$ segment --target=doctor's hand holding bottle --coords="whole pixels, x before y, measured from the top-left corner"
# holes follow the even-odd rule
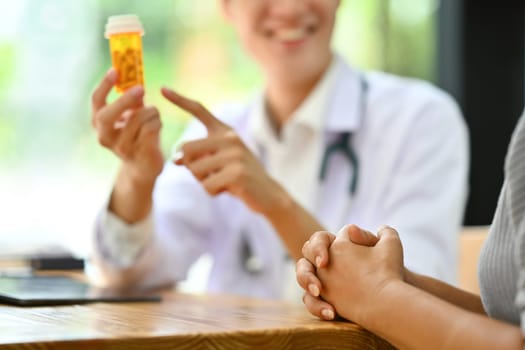
[[[154,107],[143,105],[144,90],[143,86],[136,86],[128,90],[112,103],[106,103],[108,95],[118,80],[117,71],[111,68],[92,94],[92,124],[97,133],[99,143],[110,150],[120,158],[122,162],[108,208],[128,223],[132,223],[142,219],[150,212],[152,204],[151,193],[156,179],[162,170],[164,163],[164,159],[160,147],[160,137],[161,123],[158,110]]]

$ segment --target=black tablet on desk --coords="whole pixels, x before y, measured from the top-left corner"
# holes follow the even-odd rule
[[[93,287],[88,284],[69,277],[57,276],[51,276],[29,275],[18,276],[0,275],[0,303],[23,306],[63,305],[80,304],[96,302],[121,302],[144,301],[161,301],[160,295],[155,295],[140,293],[133,293],[110,289],[102,289]]]

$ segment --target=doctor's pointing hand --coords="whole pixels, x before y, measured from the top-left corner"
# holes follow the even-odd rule
[[[251,210],[264,215],[271,215],[276,208],[276,204],[286,200],[286,193],[281,186],[268,175],[259,161],[252,153],[233,129],[216,118],[200,103],[186,98],[167,88],[163,88],[162,93],[167,99],[199,120],[207,128],[208,136],[204,138],[185,142],[181,149],[183,155],[175,160],[175,164],[186,166],[199,181],[210,195],[216,195],[224,192],[228,192],[242,200]]]
[[[163,88],[162,93],[169,101],[191,114],[207,128],[208,137],[186,142],[182,147],[183,156],[175,160],[175,164],[187,167],[210,195],[216,195],[226,191],[244,202],[252,211],[264,215],[280,235],[287,248],[289,254],[297,260],[301,255],[301,247],[311,232],[312,228],[323,229],[316,219],[296,202],[279,184],[268,175],[260,162],[247,147],[237,133],[229,126],[220,121],[198,102],[186,98],[167,88]]]

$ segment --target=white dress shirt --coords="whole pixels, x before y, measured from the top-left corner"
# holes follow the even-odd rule
[[[364,89],[361,83],[361,75],[337,56],[314,90],[283,127],[279,136],[274,133],[264,108],[263,93],[248,106],[228,108],[216,115],[234,128],[262,162],[270,176],[277,180],[301,205],[314,214],[326,229],[336,232],[345,224],[354,223],[372,231],[382,224],[388,224],[398,229],[404,246],[405,265],[414,271],[454,282],[457,268],[457,240],[467,194],[468,140],[466,128],[457,106],[449,96],[427,83],[373,72],[362,75],[368,88]],[[150,217],[134,225],[127,225],[108,211],[101,212],[97,224],[93,263],[108,285],[130,283],[146,286],[171,284],[183,280],[191,264],[204,253],[212,254],[213,263],[208,285],[208,291],[278,298],[297,296],[291,285],[295,285],[293,266],[279,237],[264,217],[252,212],[238,199],[228,194],[210,197],[188,170],[168,162],[155,184],[153,212]],[[319,175],[324,149],[343,132],[352,132],[352,145],[358,157],[357,190],[353,196],[349,190],[349,182],[355,170],[347,159],[338,152],[329,159],[327,176],[320,182]],[[206,130],[195,121],[188,129],[184,138],[191,139],[206,136]]]

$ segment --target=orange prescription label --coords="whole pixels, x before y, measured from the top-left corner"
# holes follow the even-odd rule
[[[111,35],[109,39],[112,62],[113,67],[118,71],[118,80],[116,86],[117,91],[121,93],[131,87],[138,85],[144,86],[143,61],[142,56],[142,46],[141,35],[138,33],[123,33]]]

